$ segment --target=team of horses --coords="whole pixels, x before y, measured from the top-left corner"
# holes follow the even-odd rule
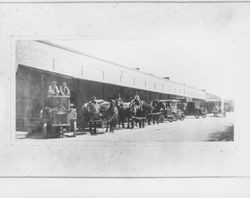
[[[159,110],[159,105],[151,103],[146,103],[144,100],[139,103],[125,102],[119,102],[113,99],[109,99],[109,101],[99,100],[95,100],[95,102],[89,101],[91,102],[85,103],[82,107],[82,117],[84,124],[88,123],[90,132],[92,131],[93,123],[105,124],[103,123],[106,122],[106,132],[108,132],[108,128],[111,133],[113,133],[116,126],[119,125],[120,128],[121,124],[124,129],[127,122],[127,128],[132,128],[139,123],[141,128],[140,118],[143,118],[141,120],[150,122],[152,119],[152,117],[148,116],[154,112]]]

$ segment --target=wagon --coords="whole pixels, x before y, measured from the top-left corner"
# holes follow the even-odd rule
[[[164,106],[164,108],[160,110],[163,114],[164,118],[171,122],[173,121],[177,121],[178,119],[182,121],[185,119],[185,115],[182,110],[181,110],[178,108],[179,100],[171,99],[167,99],[169,100],[157,100],[158,103],[162,103]]]
[[[215,105],[212,111],[212,112],[215,118],[216,117],[220,117],[221,116],[226,117],[226,112],[221,108],[218,107],[220,106]]]
[[[76,109],[72,108],[72,104],[70,104],[70,96],[49,96],[48,99],[47,104],[45,108],[41,110],[40,115],[40,116],[42,120],[42,125],[44,136],[45,138],[54,136],[56,137],[71,136],[75,137],[76,136],[77,116]]]
[[[190,101],[192,102],[188,102],[186,106],[185,114],[187,115],[191,115],[198,119],[201,115],[202,118],[206,118],[207,114],[207,109],[202,107],[200,107],[199,103],[194,101]]]
[[[163,123],[165,118],[162,112],[153,112],[155,113],[150,113],[146,116],[148,123],[148,125],[150,125],[152,121],[154,125],[156,122],[157,124],[162,123]]]

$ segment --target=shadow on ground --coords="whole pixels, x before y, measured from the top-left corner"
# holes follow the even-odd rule
[[[43,132],[41,130],[37,130],[35,131],[34,131],[27,133],[27,135],[23,137],[19,138],[16,139],[45,139]],[[50,132],[49,136],[46,138],[60,138],[60,136],[59,132]],[[77,135],[87,135],[89,133],[88,130],[83,130],[85,131],[81,131],[77,132]],[[72,137],[72,135],[67,135],[67,134],[63,137]]]
[[[224,130],[226,131],[217,132],[209,134],[208,142],[209,141],[234,141],[234,125],[228,127]]]

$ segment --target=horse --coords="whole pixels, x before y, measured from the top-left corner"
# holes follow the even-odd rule
[[[114,129],[116,126],[117,121],[119,113],[118,115],[118,108],[116,106],[116,102],[114,100],[110,99],[110,103],[109,106],[105,112],[105,116],[104,116],[107,121],[106,133],[107,131],[108,133],[108,127],[110,127],[110,133],[114,133]]]
[[[105,109],[102,104],[104,103],[105,105],[105,101],[103,100],[96,100],[95,102],[91,101],[87,103],[83,104],[82,109],[82,118],[83,128],[85,128],[87,122],[88,124],[89,122],[89,131],[92,132],[92,125],[93,121],[103,120],[103,113],[105,110]]]
[[[87,103],[85,103],[82,107],[82,118],[83,116],[85,122],[89,123],[89,131],[92,132],[92,123],[102,123],[102,126],[106,120],[107,122],[106,132],[108,132],[108,128],[110,125],[110,132],[114,132],[114,129],[116,125],[116,121],[118,117],[118,110],[116,106],[115,107],[115,102],[112,100],[110,100],[110,102],[102,100],[96,100],[95,102],[91,101]],[[95,127],[97,126],[94,126],[94,130],[96,130]]]
[[[130,110],[129,107],[129,103],[121,102],[117,103],[119,102],[116,102],[116,106],[118,110],[118,122],[119,128],[121,123],[122,125],[122,127],[125,128],[125,125],[124,124],[127,117],[128,121],[129,122],[130,115],[129,110]],[[129,125],[128,123],[128,127],[129,129]]]
[[[154,116],[153,113],[155,110],[155,109],[151,103],[147,103],[144,101],[142,101],[142,105],[140,109],[138,109],[136,113],[136,117],[142,118],[146,118],[145,122],[146,120],[148,123],[149,125],[150,123],[153,119],[153,122],[158,119],[157,116]],[[137,126],[137,121],[136,124]],[[141,126],[141,123],[140,124]]]
[[[119,121],[118,125],[122,124],[122,127],[125,128],[125,126],[124,124],[127,118],[127,124],[128,122],[127,128],[130,128],[130,124],[131,124],[133,129],[133,116],[134,118],[138,112],[141,108],[142,107],[134,103],[130,102],[116,102],[116,105],[118,109],[119,115]],[[130,123],[131,121],[132,123]]]
[[[144,128],[144,121],[146,121],[149,113],[152,113],[153,109],[154,109],[152,105],[147,103],[143,100],[139,103],[138,101],[138,103],[134,102],[136,103],[131,102],[130,104],[132,119],[132,129],[134,125],[134,121],[135,121],[135,125],[137,126],[139,122],[140,128],[143,125]]]
[[[148,124],[149,125],[150,125],[152,121],[154,125],[156,121],[158,125],[160,122],[164,122],[164,117],[163,112],[166,108],[164,104],[160,101],[154,101],[149,104],[146,105],[148,106],[143,108],[146,109],[147,112],[146,112]]]

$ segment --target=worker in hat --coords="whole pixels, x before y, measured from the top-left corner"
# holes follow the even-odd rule
[[[60,94],[64,96],[69,96],[70,95],[70,91],[66,84],[66,82],[64,82],[60,87]]]
[[[49,85],[48,94],[48,96],[55,96],[59,94],[59,91],[57,86],[57,82],[56,81],[52,81],[52,83],[53,84]]]
[[[131,102],[132,105],[142,106],[142,102],[139,95],[138,96],[138,92],[136,92],[136,93],[133,100]]]

